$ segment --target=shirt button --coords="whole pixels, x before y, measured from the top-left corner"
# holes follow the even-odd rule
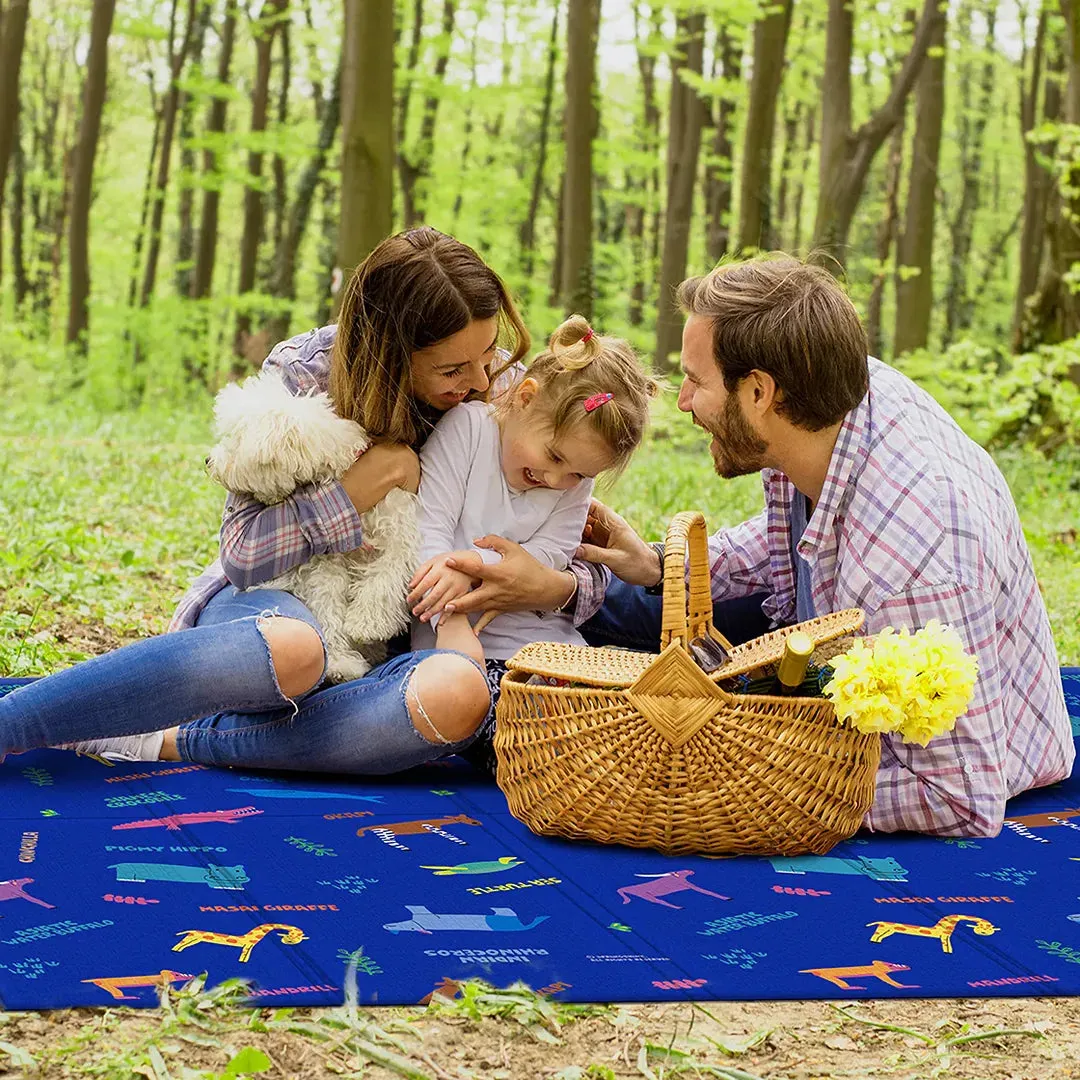
[[[964,764],[963,769],[964,773],[969,775],[973,773],[974,771],[973,767],[969,764]]]

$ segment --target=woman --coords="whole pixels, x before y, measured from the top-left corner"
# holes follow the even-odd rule
[[[529,336],[499,277],[467,246],[428,227],[389,237],[361,264],[346,287],[338,323],[280,343],[266,361],[294,393],[328,389],[338,414],[359,422],[375,442],[338,481],[302,489],[273,507],[230,493],[224,509],[220,558],[198,579],[178,606],[168,634],[124,647],[23,687],[0,700],[0,755],[61,743],[130,760],[156,759],[222,765],[379,774],[405,769],[467,747],[491,706],[485,673],[468,656],[434,649],[395,656],[360,680],[320,689],[326,660],[320,629],[308,609],[289,594],[256,587],[319,553],[352,551],[363,542],[359,517],[397,485],[415,492],[419,481],[417,450],[440,414],[470,396],[487,396],[492,383],[528,351]],[[551,610],[580,596],[590,600],[598,571],[580,563],[563,573],[541,566],[520,550],[512,553],[518,570],[515,588],[492,598],[491,608]],[[508,354],[496,351],[501,336],[512,346]]]

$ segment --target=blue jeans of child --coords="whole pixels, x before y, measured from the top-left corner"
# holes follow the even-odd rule
[[[580,626],[580,632],[590,645],[614,645],[632,649],[654,652],[658,651],[661,625],[662,596],[646,593],[642,587],[629,585],[614,576],[607,589],[603,606],[593,617]],[[735,646],[769,631],[769,622],[760,609],[767,594],[756,594],[719,602],[714,605],[713,621],[715,628]]]
[[[0,755],[75,741],[141,733],[178,726],[177,749],[184,760],[203,764],[362,774],[384,774],[400,771],[464,749],[473,739],[444,745],[431,743],[413,726],[405,699],[405,689],[414,669],[434,651],[411,652],[394,657],[356,681],[316,689],[290,700],[280,690],[259,622],[272,614],[299,619],[320,630],[307,607],[290,594],[272,590],[239,591],[228,585],[208,603],[194,628],[141,641],[84,662],[0,697]]]

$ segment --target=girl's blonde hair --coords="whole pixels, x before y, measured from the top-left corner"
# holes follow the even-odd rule
[[[608,474],[621,472],[642,440],[649,417],[649,402],[660,392],[660,384],[646,374],[632,346],[623,339],[596,334],[583,316],[575,314],[563,322],[549,338],[548,348],[533,359],[526,374],[539,385],[534,401],[556,439],[580,427],[600,437],[616,457]]]
[[[423,440],[436,417],[428,416],[414,397],[411,369],[412,354],[435,344],[466,328],[471,321],[499,317],[500,341],[508,348],[509,357],[489,374],[493,382],[504,369],[520,361],[529,352],[530,336],[501,279],[471,247],[430,227],[419,227],[391,236],[380,243],[354,272],[344,291],[331,358],[329,392],[339,416],[359,422],[370,437],[413,445]]]

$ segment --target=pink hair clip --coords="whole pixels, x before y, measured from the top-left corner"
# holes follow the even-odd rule
[[[613,393],[608,392],[604,393],[598,393],[584,400],[584,409],[586,413],[590,413],[613,399]]]
[[[586,332],[580,340],[580,344],[586,344],[594,335],[594,331],[590,326]]]

